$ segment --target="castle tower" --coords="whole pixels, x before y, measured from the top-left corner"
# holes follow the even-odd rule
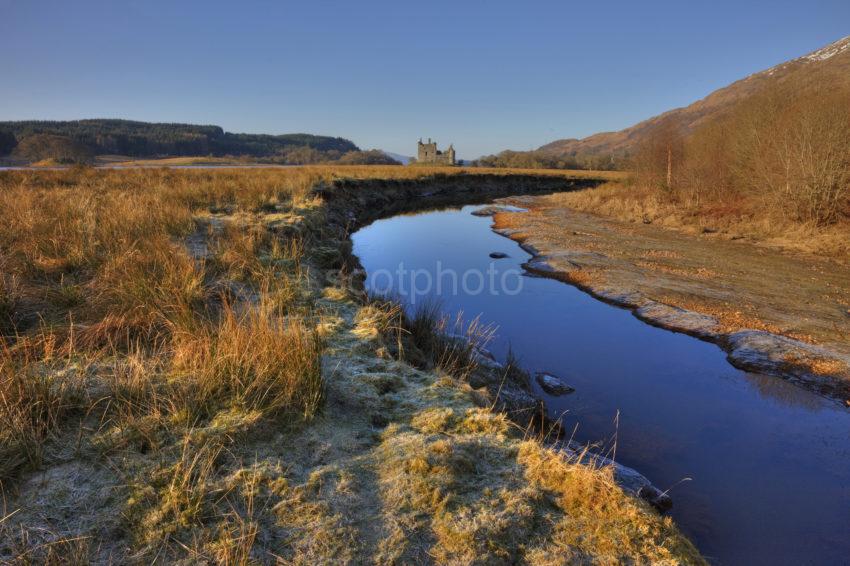
[[[437,149],[437,143],[429,138],[427,143],[423,143],[420,137],[417,147],[417,162],[438,165],[456,165],[455,151],[452,144],[444,153]]]

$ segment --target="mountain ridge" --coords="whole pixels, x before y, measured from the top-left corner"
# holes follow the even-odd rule
[[[601,132],[581,139],[573,138],[559,139],[539,147],[538,151],[561,157],[580,156],[609,156],[616,158],[628,157],[637,145],[659,127],[670,120],[674,120],[683,134],[687,136],[707,120],[721,115],[735,107],[737,103],[764,89],[785,87],[794,90],[809,88],[812,80],[850,82],[850,35],[809,53],[747,76],[715,91],[687,106],[672,109],[619,131]]]

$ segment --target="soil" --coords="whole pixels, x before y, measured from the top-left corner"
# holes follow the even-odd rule
[[[793,255],[747,242],[720,240],[707,235],[694,236],[643,224],[629,223],[560,207],[550,196],[523,196],[502,201],[525,208],[527,212],[498,212],[494,217],[494,230],[521,243],[534,257],[526,266],[529,271],[569,282],[602,299],[634,310],[636,315],[647,322],[716,342],[729,352],[731,363],[745,369],[781,375],[846,403],[850,396],[850,267],[828,258],[799,254]]]

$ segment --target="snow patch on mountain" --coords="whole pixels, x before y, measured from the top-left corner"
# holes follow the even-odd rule
[[[825,47],[811,53],[802,58],[811,61],[821,61],[829,59],[843,52],[850,50],[850,36],[847,36]]]

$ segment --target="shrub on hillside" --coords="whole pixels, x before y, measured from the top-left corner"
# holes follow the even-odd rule
[[[850,107],[850,86],[827,91],[814,89],[793,96],[783,91],[773,91],[756,94],[723,117],[705,122],[687,139],[679,135],[678,125],[671,121],[658,128],[639,147],[632,165],[638,182],[645,187],[664,189],[670,196],[691,204],[718,203],[736,201],[749,201],[753,213],[770,214],[782,219],[817,226],[833,223],[850,210]]]

